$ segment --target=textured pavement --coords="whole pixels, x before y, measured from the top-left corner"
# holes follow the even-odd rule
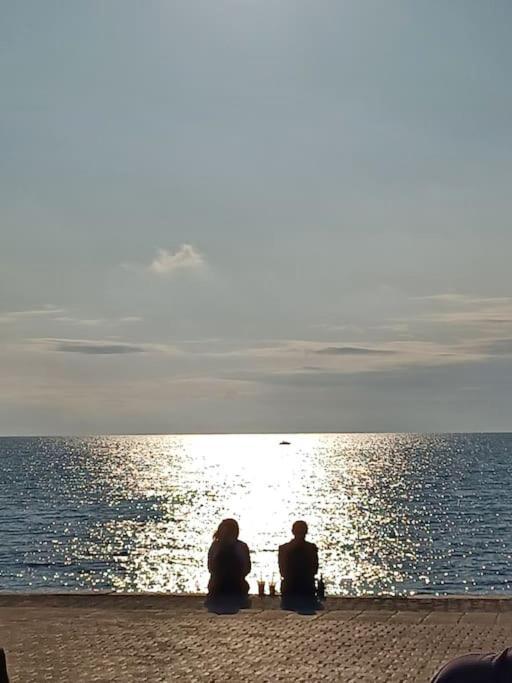
[[[0,595],[0,643],[7,651],[9,669],[13,683],[39,683],[43,681],[84,682],[250,681],[324,681],[369,682],[428,681],[438,667],[453,656],[467,652],[496,651],[512,644],[512,600],[482,599],[329,599],[324,610],[311,617],[279,611],[277,600],[253,598],[253,608],[234,615],[216,616],[204,611],[200,597],[96,595],[18,596]]]

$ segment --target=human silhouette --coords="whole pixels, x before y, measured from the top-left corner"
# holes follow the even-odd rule
[[[512,681],[512,648],[508,648],[499,654],[494,653],[484,654],[471,654],[456,658],[449,662],[439,670],[430,683],[503,683],[506,681]]]
[[[311,611],[319,608],[320,606],[316,597],[315,584],[315,576],[318,571],[318,551],[316,545],[305,540],[308,530],[306,522],[297,520],[292,527],[293,540],[280,546],[278,556],[280,574],[282,578],[281,587],[282,598],[281,603],[283,609],[302,611]]]
[[[5,653],[1,647],[0,650],[0,683],[9,683]]]
[[[235,519],[224,519],[220,524],[214,535],[208,554],[208,568],[210,575],[206,605],[211,611],[222,612],[234,612],[241,608],[249,606],[248,594],[249,586],[245,578],[249,573],[251,569],[250,553],[247,544],[239,540],[239,526]]]

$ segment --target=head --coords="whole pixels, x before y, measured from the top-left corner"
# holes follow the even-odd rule
[[[229,518],[223,520],[220,524],[213,536],[214,540],[221,541],[234,541],[238,539],[239,533],[239,526],[236,520]]]
[[[308,527],[305,521],[300,520],[293,523],[292,529],[292,533],[296,540],[304,540],[306,536],[308,531]]]

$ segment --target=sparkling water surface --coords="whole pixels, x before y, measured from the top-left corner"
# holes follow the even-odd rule
[[[318,544],[322,571],[330,594],[494,593],[512,590],[512,504],[511,489],[512,434],[381,434],[271,435],[131,436],[72,438],[0,438],[0,591],[91,590],[196,592],[205,590],[208,576],[204,562],[214,529],[223,517],[235,517],[251,550],[253,565],[250,581],[254,590],[257,578],[277,579],[277,546],[289,539],[291,522],[303,517],[310,526],[310,539]],[[283,438],[292,444],[278,445]]]

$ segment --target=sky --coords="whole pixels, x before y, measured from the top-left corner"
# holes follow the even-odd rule
[[[511,429],[512,331],[512,192],[512,91],[510,87],[512,6],[508,0],[176,0],[0,1],[0,381],[0,434],[367,431],[506,431]]]

